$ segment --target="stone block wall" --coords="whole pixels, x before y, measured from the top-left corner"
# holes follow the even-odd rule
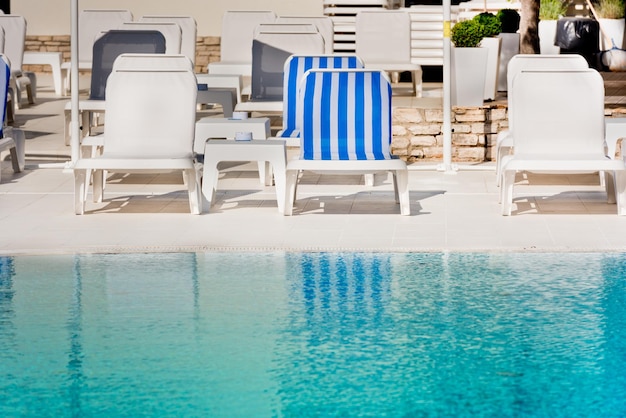
[[[62,35],[60,36],[27,36],[26,43],[26,51],[57,52],[62,52],[63,56],[63,61],[70,61],[70,35]],[[207,37],[197,37],[196,49],[196,72],[206,72],[208,63],[218,61],[220,56],[220,37],[205,36]],[[29,65],[24,67],[29,71],[40,72],[47,72],[51,70],[48,66]]]
[[[495,104],[477,108],[453,108],[451,116],[452,138],[452,160],[459,162],[475,162],[490,161],[498,132],[508,128],[507,110],[504,104]],[[443,109],[403,108],[394,108],[392,126],[392,153],[408,162],[425,161],[441,161],[443,154]]]

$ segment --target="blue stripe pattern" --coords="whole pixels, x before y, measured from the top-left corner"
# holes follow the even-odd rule
[[[297,123],[298,107],[298,89],[303,75],[307,70],[317,68],[364,68],[361,60],[355,55],[317,55],[313,56],[305,55],[293,55],[286,61],[284,71],[283,104],[284,108],[283,113],[283,130],[277,135],[281,137],[299,137],[299,128]]]
[[[390,149],[391,139],[391,86],[383,72],[376,70],[335,69],[331,70],[314,69],[306,72],[303,78],[299,100],[302,111],[301,118],[301,158],[307,160],[372,160],[391,159]]]
[[[10,73],[10,68],[8,64],[4,59],[0,59],[0,100],[3,100],[3,105],[0,109],[1,114],[0,133],[0,138],[3,138],[3,129],[6,115],[7,105],[7,95],[9,87]]]

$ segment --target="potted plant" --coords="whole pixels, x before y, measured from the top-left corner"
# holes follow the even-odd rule
[[[478,47],[483,38],[483,26],[478,20],[472,19],[456,23],[451,30],[451,40],[454,46],[451,50],[451,82],[452,104],[456,106],[469,107],[483,106],[485,86],[485,74],[487,70],[488,49]]]
[[[618,48],[623,48],[623,39],[625,27],[625,12],[623,0],[599,0],[599,2],[595,7],[601,31],[601,44],[600,46],[602,50],[609,50],[614,46]]]
[[[484,12],[475,16],[473,20],[477,21],[482,27],[482,32],[483,38],[478,46],[488,49],[487,67],[485,75],[485,81],[484,100],[494,100],[497,93],[501,44],[501,38],[497,36],[501,33],[501,21],[494,13]]]
[[[540,54],[559,54],[560,50],[555,44],[555,41],[557,29],[557,20],[565,14],[567,7],[566,2],[559,0],[541,0],[540,4],[538,32],[540,40]]]
[[[498,91],[507,91],[507,72],[508,64],[511,58],[520,53],[520,34],[518,33],[521,17],[517,10],[511,9],[500,9],[496,15],[500,21],[502,30],[498,37],[501,38],[501,45],[500,60],[498,78]]]

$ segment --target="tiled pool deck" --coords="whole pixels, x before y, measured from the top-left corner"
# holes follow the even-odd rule
[[[393,203],[393,189],[390,179],[382,179],[373,187],[364,186],[361,176],[336,177],[307,174],[300,183],[295,216],[285,217],[277,212],[273,187],[261,187],[253,163],[230,163],[220,179],[217,201],[210,214],[189,215],[187,197],[178,176],[117,176],[108,181],[103,204],[88,202],[85,216],[75,216],[73,208],[73,176],[61,168],[71,153],[63,139],[63,107],[68,99],[54,96],[51,79],[40,74],[38,104],[18,111],[17,124],[27,132],[27,170],[14,175],[9,161],[2,161],[2,180],[0,184],[0,254],[25,254],[93,252],[253,250],[330,250],[421,251],[626,251],[626,217],[617,217],[615,205],[607,204],[597,175],[577,175],[558,177],[537,175],[519,176],[513,216],[501,217],[493,163],[465,167],[453,174],[437,171],[433,165],[411,165],[409,179],[412,216],[400,216],[398,206]],[[625,83],[616,82],[614,87],[607,86],[607,103],[622,104]],[[437,105],[438,98],[417,99],[401,98],[415,105]]]

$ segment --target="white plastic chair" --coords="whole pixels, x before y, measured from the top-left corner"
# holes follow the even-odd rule
[[[506,216],[511,215],[515,177],[516,173],[524,171],[561,174],[566,173],[582,173],[604,171],[606,176],[605,185],[608,203],[613,203],[616,199],[616,181],[617,183],[618,215],[626,215],[625,165],[623,161],[610,159],[606,154],[604,144],[604,82],[599,73],[591,69],[586,70],[532,71],[522,71],[513,78],[512,86],[514,105],[510,117],[515,126],[512,136],[516,153],[504,157],[502,163],[502,183],[501,192],[502,214]]]
[[[509,62],[507,69],[507,106],[509,114],[516,101],[513,98],[512,83],[515,76],[524,70],[558,70],[587,69],[589,66],[585,58],[577,54],[562,54],[558,55],[540,54],[520,54],[513,57]],[[496,173],[497,185],[500,186],[501,174],[501,162],[504,156],[513,153],[512,122],[509,118],[509,128],[498,133],[495,149],[496,159]],[[541,100],[541,97],[537,97],[536,100]]]
[[[380,69],[392,73],[397,73],[407,71],[411,72],[414,93],[416,97],[421,96],[422,84],[422,73],[421,66],[411,62],[411,23],[409,14],[405,11],[399,10],[368,10],[359,12],[356,16],[356,36],[355,41],[356,53],[363,61],[366,69]]]
[[[92,51],[94,42],[106,31],[117,28],[124,22],[132,21],[133,17],[129,10],[97,9],[99,10],[82,10],[79,15],[79,23],[78,32],[79,40],[78,65],[80,71],[87,71],[91,69],[92,61]],[[70,74],[71,62],[64,62],[61,66],[63,82],[63,94],[67,95],[70,88]]]
[[[181,28],[177,23],[171,22],[126,22],[116,29],[127,30],[156,30],[160,32],[164,35],[166,42],[166,54],[181,54],[182,33]]]
[[[278,16],[275,23],[299,24],[303,23],[305,24],[309,23],[315,25],[318,31],[323,37],[325,45],[325,54],[332,54],[334,51],[334,24],[332,19],[328,16]]]
[[[221,74],[238,75],[242,76],[243,88],[243,94],[249,94],[250,88],[250,78],[252,71],[252,41],[254,37],[254,30],[260,23],[273,23],[276,19],[276,14],[272,11],[234,11],[230,10],[225,12],[223,16],[220,46],[220,61],[208,64],[208,74]]]
[[[13,170],[16,174],[24,170],[25,152],[25,139],[23,131],[11,128],[6,126],[5,116],[8,104],[8,90],[11,71],[7,61],[0,57],[0,147],[0,154],[6,151],[10,152]],[[1,169],[0,172],[1,177]]]
[[[29,104],[34,104],[36,93],[36,75],[31,72],[24,72],[22,68],[25,46],[27,26],[26,20],[23,16],[15,15],[0,15],[0,27],[4,29],[5,38],[4,53],[10,62],[11,74],[10,89],[11,87],[13,106],[15,110],[19,109],[21,105],[22,92],[26,91],[27,98]]]
[[[190,16],[180,16],[151,15],[147,16],[142,16],[139,20],[139,22],[153,23],[175,23],[180,27],[181,35],[180,53],[188,57],[195,66],[196,58],[197,26],[196,20]]]
[[[284,65],[291,54],[317,55],[324,54],[324,39],[316,29],[314,31],[289,32],[285,31],[260,32],[253,41],[253,64],[250,100],[238,103],[234,110],[248,112],[283,112],[283,83]]]
[[[107,120],[104,132],[104,152],[92,158],[80,158],[74,166],[75,186],[75,214],[83,214],[85,206],[88,172],[93,171],[93,197],[96,202],[102,201],[104,178],[104,172],[167,172],[178,171],[182,173],[188,192],[191,214],[201,214],[200,171],[196,169],[193,153],[197,83],[193,71],[175,69],[159,68],[158,59],[150,55],[149,60],[157,60],[153,70],[133,69],[114,70],[109,77],[105,105]],[[139,65],[135,68],[145,68]]]

